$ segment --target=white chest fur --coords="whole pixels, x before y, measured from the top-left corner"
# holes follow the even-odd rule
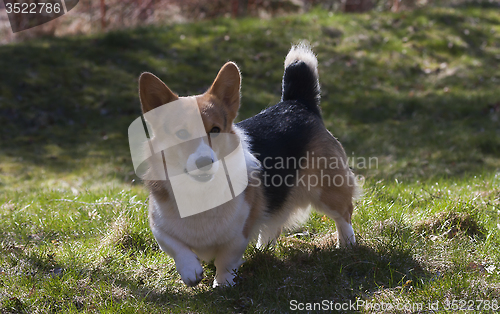
[[[157,200],[151,194],[149,209],[149,214],[151,227],[165,233],[183,243],[194,251],[201,253],[206,250],[217,247],[231,241],[236,237],[240,237],[249,213],[249,206],[245,201],[243,192],[234,199],[213,209],[188,217],[180,218],[174,201],[161,202]],[[201,255],[200,258],[205,259]]]

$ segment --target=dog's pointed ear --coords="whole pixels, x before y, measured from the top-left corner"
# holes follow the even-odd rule
[[[165,83],[164,83],[157,77],[151,73],[146,72],[141,74],[139,78],[139,93],[143,114],[162,105],[179,99],[179,97],[169,89]]]
[[[212,85],[208,91],[208,93],[213,95],[219,99],[227,109],[229,111],[231,120],[235,118],[240,105],[240,92],[241,78],[240,71],[237,65],[233,62],[227,62],[220,70],[217,76]]]

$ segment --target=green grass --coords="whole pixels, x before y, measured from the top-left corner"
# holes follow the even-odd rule
[[[85,37],[51,38],[0,46],[0,245],[0,313],[97,312],[101,313],[290,312],[290,302],[352,301],[439,304],[442,313],[447,300],[485,300],[497,302],[500,297],[500,232],[499,228],[500,194],[500,15],[498,10],[471,8],[456,9],[428,8],[424,11],[341,15],[318,11],[268,20],[246,19],[238,20],[222,19],[177,25],[141,28]],[[300,230],[282,234],[277,246],[262,250],[249,247],[235,287],[212,290],[215,267],[211,264],[204,265],[206,277],[197,288],[186,288],[176,272],[172,259],[158,249],[147,224],[147,193],[133,172],[127,141],[127,127],[140,113],[136,79],[142,71],[152,71],[182,96],[200,93],[207,88],[224,62],[231,59],[239,64],[243,76],[241,120],[279,101],[283,59],[291,43],[307,38],[318,55],[323,96],[322,108],[327,128],[340,139],[350,157],[378,157],[378,166],[368,169],[356,164],[355,172],[366,177],[363,196],[357,201],[353,222],[360,246],[352,250],[336,249],[333,243],[334,223],[315,213]]]

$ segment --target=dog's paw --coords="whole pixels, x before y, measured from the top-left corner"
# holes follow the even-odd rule
[[[216,277],[214,280],[213,284],[213,288],[220,287],[231,286],[235,285],[234,279],[235,275],[230,273],[227,273],[222,276],[223,275],[216,275]]]
[[[177,270],[181,277],[181,278],[186,285],[192,287],[196,286],[203,278],[203,269],[198,260],[186,262],[181,265],[177,265]]]

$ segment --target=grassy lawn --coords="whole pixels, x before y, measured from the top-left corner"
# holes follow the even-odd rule
[[[428,8],[424,11],[343,15],[319,11],[269,20],[245,19],[223,19],[185,24],[142,28],[85,37],[49,38],[0,47],[0,313],[98,312],[103,313],[245,313],[292,312],[289,302],[352,302],[412,304],[413,308],[386,310],[393,313],[425,312],[432,303],[439,302],[439,313],[447,306],[482,306],[483,312],[492,312],[500,297],[500,15],[498,10],[471,8],[452,9]],[[360,246],[352,250],[336,249],[333,243],[334,223],[315,213],[301,229],[282,234],[276,246],[262,251],[249,246],[235,287],[212,290],[211,285],[216,270],[212,263],[204,265],[206,278],[195,288],[187,288],[181,281],[172,259],[160,251],[149,229],[147,219],[147,193],[133,173],[127,138],[127,127],[140,113],[136,79],[142,71],[152,71],[182,96],[203,92],[209,85],[226,60],[237,61],[243,74],[241,120],[279,101],[284,58],[292,42],[309,39],[318,55],[324,120],[329,130],[341,140],[349,157],[377,157],[378,163],[369,169],[354,163],[354,172],[365,177],[363,196],[356,203],[353,224]],[[376,312],[374,308],[359,307],[359,312]]]

